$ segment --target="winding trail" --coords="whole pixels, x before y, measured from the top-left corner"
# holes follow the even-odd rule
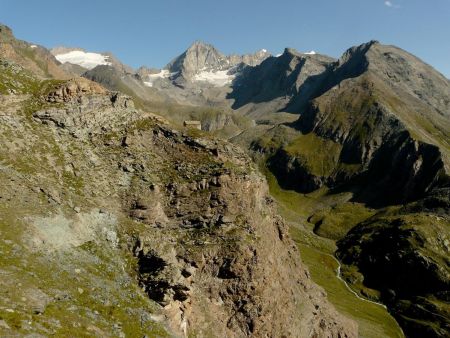
[[[353,294],[359,299],[363,301],[371,303],[381,307],[388,311],[388,310],[387,306],[381,303],[370,300],[360,296],[357,292],[355,292],[341,276],[341,264],[339,260],[334,256],[330,254],[325,254],[331,257],[337,262],[338,266],[336,273],[337,278],[343,282],[348,290]],[[398,327],[404,337],[406,336],[405,335],[403,330],[399,324]]]
[[[343,282],[348,290],[353,294],[359,299],[363,301],[369,302],[382,307],[387,310],[387,308],[384,304],[370,300],[360,296],[357,292],[355,292],[341,276],[341,264],[339,260],[334,256],[330,254],[325,254],[327,255],[330,257],[331,257],[337,262],[338,266],[336,273],[337,278]]]

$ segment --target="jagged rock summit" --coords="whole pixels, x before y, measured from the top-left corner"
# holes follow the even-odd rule
[[[148,79],[160,77],[170,78],[176,85],[182,86],[191,84],[193,82],[200,82],[207,83],[214,86],[223,86],[231,83],[240,69],[246,66],[254,66],[260,63],[271,54],[263,49],[253,54],[239,55],[225,55],[218,51],[214,46],[200,41],[195,41],[187,50],[164,67],[160,73],[150,75]],[[145,81],[150,84],[150,81]]]

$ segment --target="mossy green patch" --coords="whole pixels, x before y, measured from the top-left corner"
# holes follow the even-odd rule
[[[34,75],[30,72],[15,64],[9,63],[8,61],[0,60],[0,94],[9,94],[12,90],[12,92],[22,94],[31,94],[35,93],[38,89],[40,85],[40,81],[36,79]]]
[[[254,148],[263,150],[264,153],[269,154],[273,154],[277,150],[282,147],[287,145],[298,137],[299,137],[300,133],[294,129],[281,124],[275,126],[264,132],[264,134],[260,137],[253,144]]]
[[[341,145],[330,140],[322,138],[314,133],[310,133],[305,135],[300,136],[284,148],[284,149],[290,156],[298,158],[308,169],[313,175],[326,177],[330,175],[337,165],[342,147]]]
[[[346,233],[360,222],[374,215],[376,211],[367,207],[360,203],[346,202],[345,203],[334,205],[329,208],[323,209],[313,214],[309,219],[310,223],[314,224],[314,232],[322,237],[338,240],[344,237]]]
[[[132,259],[124,259],[132,253],[115,251],[105,243],[90,241],[81,247],[62,252],[51,250],[37,254],[30,251],[23,236],[31,236],[30,227],[17,219],[18,215],[8,210],[3,210],[0,225],[1,238],[0,243],[0,262],[2,274],[9,277],[2,282],[0,293],[0,318],[16,333],[20,335],[35,334],[84,337],[117,337],[122,332],[128,337],[141,337],[145,335],[153,337],[168,337],[167,332],[162,325],[153,320],[151,314],[157,312],[157,308],[139,288],[134,278],[134,267],[129,263]],[[4,332],[0,326],[0,335],[12,332]],[[27,222],[26,218],[19,217]]]

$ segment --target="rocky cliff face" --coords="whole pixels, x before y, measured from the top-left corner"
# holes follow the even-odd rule
[[[2,259],[2,274],[9,277],[2,287],[0,332],[5,335],[18,334],[66,335],[87,332],[102,336],[180,335],[247,337],[279,336],[357,337],[356,325],[339,315],[327,302],[324,292],[312,283],[282,220],[275,214],[265,181],[244,153],[231,144],[174,130],[160,117],[137,110],[128,96],[106,90],[97,84],[84,79],[42,82],[28,74],[21,94],[2,95],[0,173],[2,183],[0,228],[2,233],[1,250],[9,254]],[[2,73],[16,68],[16,82],[21,81],[24,68],[6,62]]]
[[[312,98],[319,88],[324,77],[327,73],[327,70],[335,60],[329,57],[318,54],[303,54],[291,48],[286,48],[283,54],[277,57],[272,57],[268,58],[259,65],[245,69],[241,76],[238,77],[232,91],[228,97],[234,100],[233,109],[240,109],[248,114],[253,112],[262,118],[269,112],[280,111],[297,111]]]
[[[248,160],[233,147],[186,138],[163,129],[156,132],[156,145],[163,148],[170,147],[179,154],[175,158],[175,170],[186,182],[173,182],[166,185],[157,184],[147,193],[146,183],[136,183],[128,196],[128,206],[131,217],[149,225],[130,244],[139,260],[139,279],[149,296],[164,307],[175,330],[201,336],[259,336],[283,334],[289,336],[303,336],[311,331],[318,336],[329,335],[333,336],[354,334],[345,331],[344,326],[331,323],[327,318],[334,316],[324,305],[319,291],[305,280],[309,280],[303,268],[295,262],[297,252],[292,242],[288,239],[287,230],[281,219],[274,217],[273,208],[262,179],[256,172],[238,172],[219,166],[222,160],[235,162],[239,169]],[[222,159],[219,163],[204,163],[199,169],[191,162],[189,149],[180,150],[186,143],[198,151],[203,149]],[[126,137],[127,149],[144,146],[141,140],[146,135],[144,131]],[[304,301],[307,292],[313,294],[317,302],[306,305]],[[299,303],[307,306],[302,311],[298,307]],[[285,294],[282,290],[286,288],[293,291]],[[154,132],[148,136],[155,138]]]

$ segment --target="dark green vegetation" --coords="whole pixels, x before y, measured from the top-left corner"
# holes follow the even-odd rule
[[[338,244],[338,256],[346,265],[357,266],[364,277],[364,285],[381,291],[380,299],[389,306],[392,312],[404,327],[407,334],[413,336],[445,336],[449,329],[450,306],[448,302],[448,295],[450,275],[448,270],[449,262],[449,241],[448,234],[450,223],[447,217],[450,210],[449,189],[440,189],[435,191],[424,199],[401,207],[382,211],[354,227]],[[355,276],[350,272],[347,279],[352,280]]]

